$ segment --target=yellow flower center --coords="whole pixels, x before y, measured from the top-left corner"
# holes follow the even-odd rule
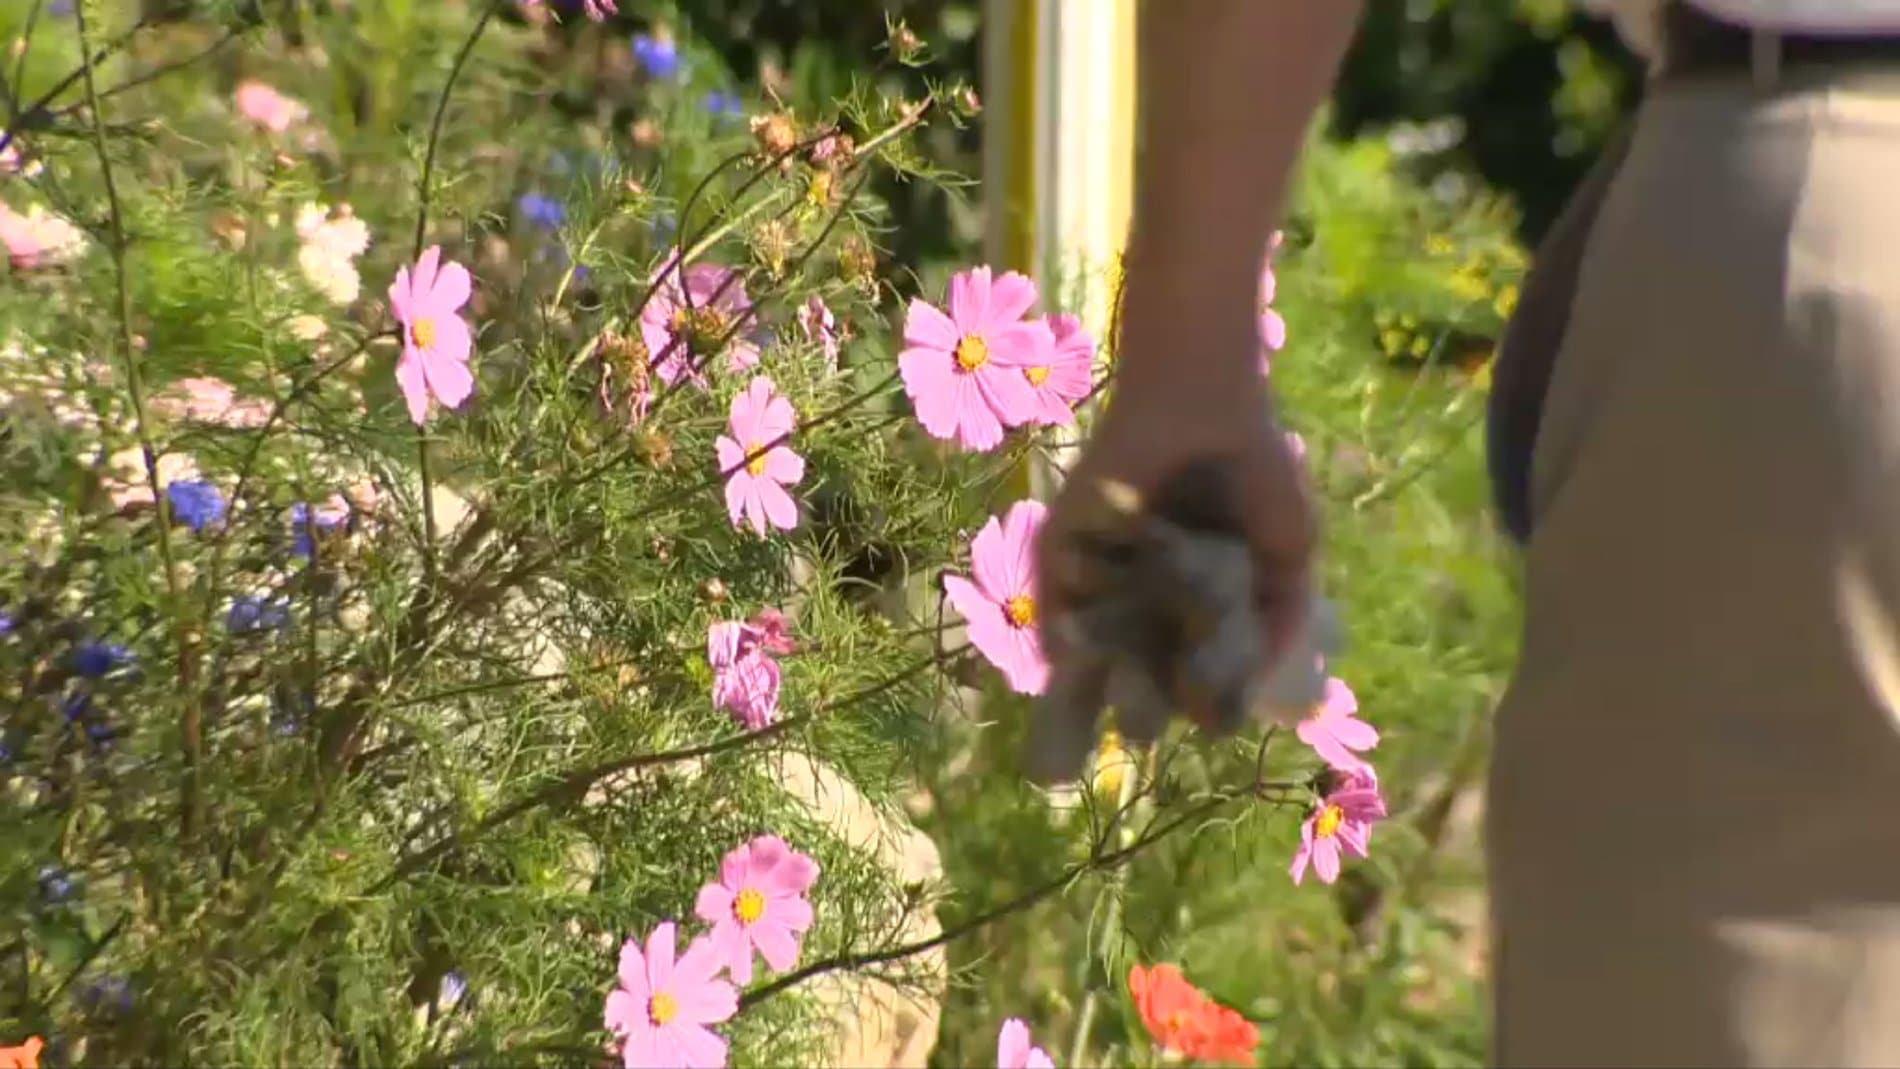
[[[410,331],[413,344],[419,349],[427,349],[433,346],[437,336],[437,328],[434,319],[430,317],[419,317],[411,323]]]
[[[955,358],[960,370],[967,372],[972,372],[986,365],[990,360],[989,347],[985,339],[976,335],[966,335],[958,342],[955,352]]]
[[[1025,369],[1025,375],[1029,383],[1033,386],[1040,386],[1049,378],[1051,368],[1044,366],[1036,366]]]
[[[1006,600],[1004,608],[1009,621],[1018,628],[1025,628],[1031,626],[1036,622],[1037,616],[1036,605],[1033,597],[1027,594],[1020,594]]]
[[[1314,835],[1318,838],[1329,838],[1336,834],[1339,828],[1345,819],[1345,815],[1342,808],[1335,804],[1329,804],[1322,809],[1315,822]]]
[[[700,307],[689,310],[681,309],[676,311],[670,321],[674,332],[681,336],[687,349],[696,354],[704,354],[713,351],[724,342],[731,323],[726,315],[718,309],[710,307]]]
[[[739,892],[734,901],[733,910],[735,917],[743,923],[749,925],[755,923],[763,916],[766,906],[766,900],[762,894],[750,887]]]
[[[752,476],[763,476],[767,466],[767,453],[763,445],[755,442],[749,447],[748,452],[750,459],[746,460],[745,469]]]
[[[648,1013],[651,1023],[657,1026],[664,1026],[676,1018],[679,1012],[679,1006],[676,997],[667,992],[659,992],[652,995],[648,1005]]]

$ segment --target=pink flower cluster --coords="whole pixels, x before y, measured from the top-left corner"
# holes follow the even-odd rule
[[[719,877],[700,888],[693,912],[711,928],[678,953],[677,925],[669,920],[654,927],[644,943],[628,938],[619,952],[618,985],[606,998],[603,1024],[613,1034],[626,1069],[721,1069],[727,1062],[727,1041],[710,1027],[734,1018],[739,1009],[738,986],[753,979],[755,954],[777,973],[796,966],[803,937],[815,920],[807,894],[821,873],[812,857],[793,850],[777,835],[763,835],[729,852],[721,862]]]
[[[1014,271],[994,280],[989,267],[976,267],[953,276],[945,310],[918,298],[909,305],[898,369],[923,429],[939,439],[955,439],[965,448],[982,451],[998,446],[1009,428],[1029,425],[1073,423],[1073,406],[1091,390],[1094,342],[1075,317],[1061,315],[1030,319],[1027,314],[1039,298],[1034,282]]]
[[[1302,881],[1309,865],[1323,883],[1333,883],[1339,875],[1343,849],[1363,858],[1367,856],[1372,824],[1388,815],[1374,769],[1360,754],[1376,747],[1381,739],[1378,730],[1358,717],[1357,697],[1342,679],[1328,677],[1323,700],[1296,728],[1296,735],[1326,763],[1331,773],[1331,786],[1302,825],[1300,841],[1290,871],[1296,885]]]
[[[715,708],[726,710],[748,730],[760,730],[776,721],[779,704],[781,673],[775,657],[792,653],[795,648],[782,613],[775,609],[765,609],[746,622],[713,623],[708,632],[708,659],[713,671],[712,698]]]

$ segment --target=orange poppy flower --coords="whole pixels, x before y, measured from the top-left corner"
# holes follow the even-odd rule
[[[1186,1055],[1193,1036],[1201,1029],[1201,1020],[1208,1003],[1205,994],[1186,980],[1178,966],[1164,963],[1147,969],[1138,964],[1131,968],[1128,981],[1130,992],[1146,1029],[1161,1048]]]
[[[39,1056],[44,1044],[43,1039],[37,1035],[27,1039],[23,1045],[0,1048],[0,1069],[39,1069]]]
[[[1256,1060],[1256,1052],[1260,1039],[1258,1028],[1237,1010],[1209,1001],[1200,1019],[1198,1028],[1186,1038],[1189,1043],[1184,1053],[1198,1061],[1217,1063],[1252,1065]]]

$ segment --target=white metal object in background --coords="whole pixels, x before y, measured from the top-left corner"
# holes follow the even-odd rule
[[[1078,313],[1098,341],[1104,341],[1112,315],[1116,274],[1130,213],[1135,133],[1135,14],[1139,0],[986,0],[984,9],[985,199],[988,206],[985,239],[987,259],[997,270],[1020,270],[1037,280],[1046,307]],[[1060,474],[1051,464],[1037,463],[1029,470],[1027,490],[1044,497]],[[1073,435],[1057,440],[1058,459],[1073,447]]]

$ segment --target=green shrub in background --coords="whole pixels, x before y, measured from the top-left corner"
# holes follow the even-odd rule
[[[1286,730],[1211,747],[1179,734],[1145,755],[1105,746],[1094,782],[1049,796],[1014,774],[1026,701],[996,672],[997,651],[946,602],[944,576],[984,576],[984,524],[1011,513],[1012,473],[1045,434],[1022,426],[995,449],[960,449],[918,428],[916,271],[933,306],[971,261],[904,258],[884,190],[950,187],[961,92],[898,36],[825,92],[752,96],[674,10],[622,2],[620,23],[593,24],[581,3],[70,5],[7,0],[0,24],[14,51],[1,196],[11,266],[0,296],[0,769],[0,879],[11,932],[0,946],[0,1046],[41,1035],[46,1064],[449,1064],[713,1061],[702,1019],[741,1065],[823,1059],[854,1010],[816,997],[823,980],[879,976],[936,997],[932,956],[947,949],[954,975],[936,1061],[987,1064],[1010,1017],[1066,1065],[1155,1058],[1158,1042],[1212,1059],[1220,1044],[1156,1031],[1151,995],[1130,997],[1130,967],[1171,962],[1258,1035],[1266,1063],[1475,1062],[1483,1049],[1466,946],[1443,922],[1472,873],[1445,820],[1483,753],[1478,725],[1510,648],[1509,590],[1483,525],[1475,427],[1483,378],[1442,373],[1493,338],[1517,268],[1506,217],[1492,204],[1443,199],[1402,176],[1385,142],[1314,146],[1306,194],[1281,254],[1276,307],[1290,327],[1271,374],[1329,501],[1329,582],[1355,638],[1337,667],[1384,736],[1377,757],[1390,812],[1372,855],[1333,886],[1292,887],[1286,869],[1329,779]],[[800,762],[821,764],[890,822],[910,813],[942,851],[945,878],[921,883],[790,788]],[[729,918],[798,918],[748,970],[689,951],[676,991],[643,959],[704,936],[731,951]],[[1104,343],[1094,389],[1111,383],[1112,324],[1081,324]]]

